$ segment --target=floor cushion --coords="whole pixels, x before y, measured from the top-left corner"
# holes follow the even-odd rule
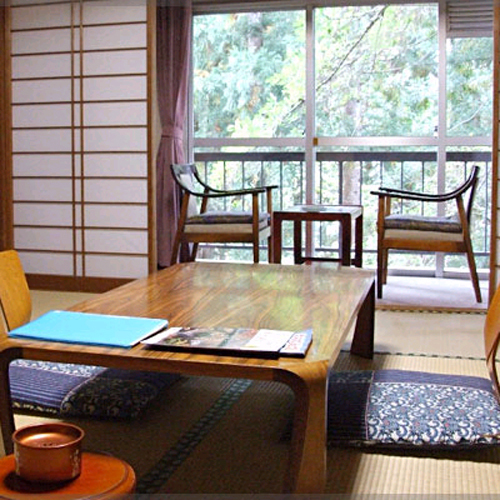
[[[180,376],[172,374],[107,368],[96,366],[19,359],[13,361],[9,368],[10,384],[14,410],[48,413],[61,416],[81,416],[103,418],[135,418],[158,394],[161,389],[177,380]]]
[[[389,447],[451,448],[484,445],[497,445],[500,441],[500,406],[494,394],[490,380],[482,377],[449,375],[401,370],[377,370],[373,371],[356,371],[334,372],[329,376],[328,401],[328,445],[370,446]]]

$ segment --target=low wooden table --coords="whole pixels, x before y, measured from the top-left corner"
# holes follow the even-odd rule
[[[108,455],[82,452],[82,468],[80,476],[73,480],[57,483],[35,483],[26,481],[15,474],[15,456],[11,454],[0,459],[0,498],[16,500],[52,500],[63,499],[72,500],[85,499],[89,500],[96,499],[101,500],[127,498],[134,492],[136,483],[136,476],[131,466],[122,460]]]
[[[313,342],[304,358],[285,357],[274,359],[174,352],[154,350],[139,344],[129,349],[15,339],[6,336],[0,337],[0,420],[6,453],[12,453],[12,433],[15,429],[9,388],[8,367],[12,360],[20,358],[84,364],[202,376],[213,376],[275,381],[288,385],[295,394],[295,409],[288,466],[284,479],[284,492],[323,493],[326,480],[326,404],[328,375],[348,335],[354,331],[350,352],[367,357],[373,356],[375,285],[374,272],[353,268],[334,269],[312,266],[286,266],[270,264],[240,264],[191,262],[173,266],[100,295],[71,308],[83,312],[162,318],[168,319],[171,326],[246,327],[292,330],[313,329]]]
[[[305,205],[297,205],[297,206],[273,212],[272,233],[273,263],[281,263],[282,243],[282,221],[287,220],[294,222],[294,264],[300,264],[306,261],[340,261],[343,266],[350,266],[352,262],[356,267],[362,267],[363,235],[363,207],[355,205],[319,205],[315,206]],[[340,259],[336,259],[320,257],[302,256],[302,223],[308,221],[338,221],[341,227],[340,244]],[[351,263],[351,225],[355,220],[355,257]]]

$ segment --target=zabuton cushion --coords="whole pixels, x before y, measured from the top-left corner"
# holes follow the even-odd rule
[[[378,370],[374,371],[355,371],[333,372],[329,378],[328,401],[328,446],[348,445],[353,446],[412,447],[450,448],[498,444],[500,436],[500,406],[495,396],[489,379],[471,376],[461,376],[398,370]]]
[[[158,394],[160,390],[178,379],[179,375],[131,370],[112,369],[96,366],[17,359],[10,364],[9,373],[13,409],[46,413],[62,416],[78,416],[104,418],[135,418]]]

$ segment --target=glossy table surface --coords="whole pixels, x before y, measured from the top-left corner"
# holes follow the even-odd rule
[[[176,265],[102,294],[71,308],[79,311],[122,315],[167,318],[172,326],[206,326],[248,327],[290,330],[313,329],[313,341],[305,358],[281,358],[275,359],[184,353],[153,350],[141,345],[128,349],[91,346],[3,338],[0,344],[0,418],[6,451],[11,452],[10,436],[14,427],[9,399],[7,372],[10,360],[20,358],[46,360],[188,374],[280,381],[290,386],[296,397],[294,422],[288,470],[284,482],[284,492],[323,492],[326,473],[326,399],[327,375],[348,335],[355,325],[351,352],[370,357],[373,352],[374,277],[373,272],[350,268],[334,269],[324,265],[294,266],[258,264],[202,263],[196,262]]]

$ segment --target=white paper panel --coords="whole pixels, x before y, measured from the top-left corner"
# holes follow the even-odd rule
[[[71,229],[43,228],[16,228],[14,238],[14,244],[15,248],[24,249],[65,251],[69,251],[73,250],[73,234]]]
[[[38,31],[35,35],[32,31],[24,32],[16,32],[12,33],[12,54],[16,55],[18,54],[33,53],[70,51],[72,47],[71,42],[71,28],[55,29]],[[75,40],[78,41],[78,36]]]
[[[34,251],[22,253],[26,272],[40,274],[73,275],[74,251],[78,262],[77,274],[83,272],[82,262],[85,258],[86,276],[137,278],[148,274],[148,215],[147,146],[147,9],[146,0],[83,1],[84,43],[83,67],[84,78],[80,80],[80,54],[68,54],[72,49],[79,50],[79,4],[74,2],[72,12],[69,4],[44,4],[38,0],[13,0],[22,3],[38,3],[27,8],[13,8],[13,29],[32,30],[12,33],[13,60],[12,69],[13,120],[14,126],[13,142],[15,246]],[[83,250],[87,252],[140,253],[145,257],[122,257],[78,254]],[[81,175],[80,141],[84,138],[84,181],[69,178]],[[85,215],[82,222],[82,184],[85,190],[83,202],[96,202],[102,205],[84,205]],[[79,130],[81,111],[86,127],[121,127]],[[71,227],[74,223],[80,228],[83,222],[87,227],[74,232]],[[145,76],[111,76],[141,73]],[[116,179],[129,176],[143,179]],[[91,179],[92,175],[110,179]],[[120,207],[108,203],[124,203]],[[72,16],[75,28],[70,29]],[[124,151],[140,152],[125,155]],[[30,81],[18,80],[24,78],[34,78]],[[89,102],[79,103],[80,97]],[[86,241],[82,244],[82,231]]]
[[[14,225],[62,226],[71,227],[73,223],[73,218],[72,214],[73,210],[72,204],[59,204],[49,203],[45,204],[35,203],[14,203]]]
[[[86,258],[86,275],[92,277],[127,278],[139,278],[147,276],[148,272],[148,261],[147,257],[120,256],[104,256],[88,255]]]
[[[147,70],[146,55],[146,50],[125,50],[127,51],[109,52],[97,52],[85,53],[83,57],[84,65],[83,67],[84,75],[102,75],[125,74],[140,73],[145,74]]]
[[[84,105],[84,121],[85,126],[108,125],[147,125],[147,107],[146,103],[138,102],[131,102],[129,103],[93,103]]]
[[[85,27],[83,31],[83,50],[123,48],[144,48],[147,44],[147,33],[146,24],[132,25],[100,26]]]
[[[112,180],[100,179],[89,179],[85,181],[85,200],[88,202],[94,202],[147,203],[147,182],[144,180],[128,180],[116,179]]]
[[[34,78],[71,76],[71,54],[50,54],[52,55],[16,56],[12,58],[12,76],[14,79],[23,78]]]
[[[73,135],[74,139],[73,146],[73,151],[77,152],[79,154],[81,150],[80,148],[81,138],[81,129],[75,129]]]
[[[74,53],[73,56],[73,75],[76,79],[77,78],[79,77],[81,73],[80,68],[80,53]],[[75,80],[75,82],[77,81],[79,80]],[[77,95],[79,94],[74,94]]]
[[[42,154],[38,155],[30,154],[15,154],[13,157],[13,171],[14,177],[19,176],[71,176],[72,162],[72,158],[70,154]],[[80,158],[76,156],[76,161]]]
[[[71,88],[71,79],[62,79],[60,80],[21,81],[16,81],[12,82],[12,97],[13,103],[29,103],[52,102],[70,102],[72,97]]]
[[[111,100],[146,99],[147,93],[147,82],[146,77],[140,76],[131,77],[119,76],[121,77],[87,78],[84,81],[84,100],[88,101],[99,100]]]
[[[15,128],[22,127],[41,127],[68,126],[72,126],[71,104],[66,104],[29,105],[16,105],[12,107],[12,115],[13,125]]]
[[[103,205],[87,205],[85,209],[85,223],[86,227],[101,227],[134,228],[147,228],[147,206],[125,206]]]
[[[58,129],[52,130],[46,130],[41,129],[37,130],[17,130],[13,131],[13,152],[67,152],[71,151],[71,130]]]
[[[81,253],[80,253],[76,255],[76,271],[75,271],[77,276],[83,276],[83,257]]]
[[[82,237],[83,239],[82,231],[80,230],[76,230],[75,233],[75,251],[78,252],[82,252]]]
[[[81,178],[75,178],[74,183],[75,187],[74,196],[74,201],[77,203],[81,203],[81,187],[82,181],[79,179]]]
[[[10,0],[8,5],[15,6],[19,6],[28,5],[39,4],[41,0]],[[51,0],[50,4],[51,3],[68,3],[68,0]]]
[[[85,232],[85,245],[86,251],[93,252],[100,252],[107,253],[111,252],[124,253],[140,253],[147,254],[148,249],[147,240],[147,231],[98,230],[88,229]]]
[[[85,171],[87,176],[119,176],[124,177],[128,176],[135,177],[147,177],[147,154],[143,154],[111,154],[107,155],[101,154],[93,154],[85,155]]]
[[[97,129],[88,129],[84,130],[84,145],[85,151],[128,151],[147,152],[147,132],[145,127],[141,128]]]
[[[13,191],[14,201],[72,201],[72,179],[14,179],[13,184]]]
[[[37,5],[26,7],[12,8],[12,29],[16,30],[23,29],[34,28],[57,27],[70,26],[71,22],[71,4],[63,4],[59,5]]]
[[[24,252],[20,251],[19,253],[23,266],[25,272],[31,274],[64,275],[73,275],[73,254],[50,253]]]
[[[83,6],[83,24],[96,24],[119,23],[127,22],[146,21],[147,15],[146,0],[110,0],[106,1],[86,1]]]

